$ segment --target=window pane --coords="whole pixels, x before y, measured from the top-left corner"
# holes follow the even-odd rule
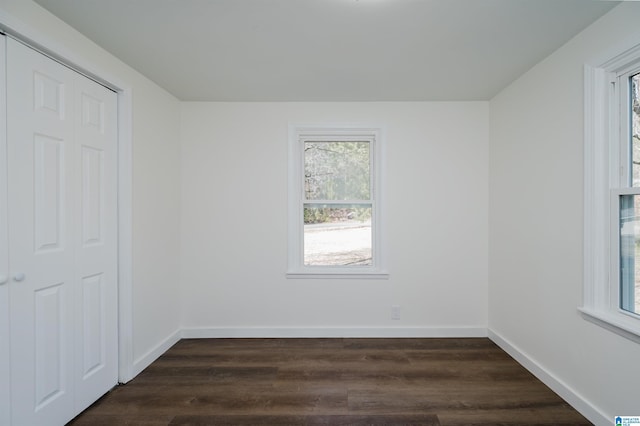
[[[370,200],[370,142],[304,142],[304,158],[305,200],[337,200],[341,201],[352,200]]]
[[[631,94],[630,92],[631,106],[631,134],[632,180],[631,184],[634,188],[640,186],[640,92],[640,74],[637,74],[631,77],[630,82]]]
[[[371,205],[313,205],[305,204],[304,209],[304,265],[309,266],[372,266],[372,252]]]
[[[624,195],[620,197],[620,307],[625,310],[638,314],[640,314],[640,203],[640,196],[632,195]]]

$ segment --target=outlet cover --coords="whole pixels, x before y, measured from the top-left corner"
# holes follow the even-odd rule
[[[391,312],[391,319],[394,320],[400,320],[401,316],[401,310],[399,305],[392,305]]]

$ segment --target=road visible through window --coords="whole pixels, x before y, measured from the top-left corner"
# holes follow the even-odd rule
[[[350,220],[342,222],[328,222],[304,225],[304,265],[339,266],[368,266],[372,264],[372,234],[370,221],[363,222]]]

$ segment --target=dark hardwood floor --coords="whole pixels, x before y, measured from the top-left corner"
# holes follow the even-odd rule
[[[487,338],[466,339],[197,339],[180,341],[128,384],[116,387],[73,421],[72,426],[134,425],[444,425],[591,425],[586,419]]]

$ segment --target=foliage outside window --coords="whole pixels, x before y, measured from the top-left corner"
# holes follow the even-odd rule
[[[326,127],[311,128],[292,127],[290,131],[289,234],[289,277],[385,277],[382,254],[380,154],[382,141],[380,128]]]
[[[303,207],[304,227],[303,239],[304,265],[315,266],[337,266],[360,265],[370,266],[372,262],[371,215],[371,156],[370,141],[304,141],[304,198],[305,202]]]

